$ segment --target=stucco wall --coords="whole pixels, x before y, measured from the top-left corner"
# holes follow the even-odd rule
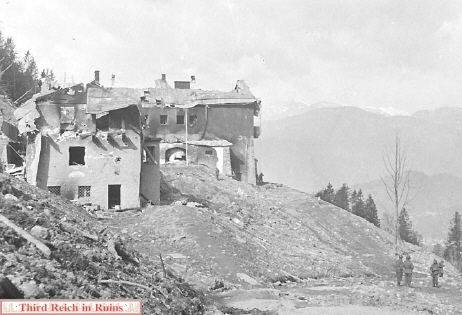
[[[119,149],[111,145],[108,140],[98,137],[98,145],[91,136],[84,139],[76,138],[60,142],[50,137],[46,137],[42,142],[42,149],[40,169],[44,169],[47,161],[47,177],[43,178],[44,174],[39,175],[40,186],[61,186],[61,195],[69,199],[78,199],[78,186],[91,186],[91,197],[79,200],[83,202],[89,202],[99,205],[104,209],[108,209],[108,185],[121,185],[121,208],[137,207],[140,205],[139,196],[141,160],[140,153],[140,137],[132,131],[127,131],[127,135],[136,147]],[[85,165],[69,165],[69,149],[73,146],[85,147]]]
[[[197,140],[202,137],[206,121],[205,106],[197,106],[197,107],[186,109],[166,107],[165,108],[155,107],[143,108],[142,113],[146,119],[146,125],[145,132],[154,136],[163,138],[163,140],[170,141],[175,139],[171,135],[179,135],[180,137],[184,137],[186,132],[186,124],[177,124],[177,115],[184,115],[186,120],[186,112],[187,110],[188,134],[188,138],[191,140]],[[160,115],[167,115],[167,124],[161,126]],[[190,118],[192,115],[197,117],[196,123],[191,123]]]
[[[193,115],[197,116],[197,123],[193,126],[188,125],[188,140],[203,139],[224,139],[234,144],[230,147],[230,153],[223,156],[230,156],[229,163],[236,178],[251,183],[255,183],[254,149],[253,147],[254,125],[254,111],[253,106],[249,105],[244,106],[240,105],[213,105],[208,108],[204,106],[197,106],[187,110],[188,116]],[[154,136],[162,138],[166,142],[170,142],[176,139],[185,139],[185,125],[180,125],[176,124],[176,115],[185,115],[186,111],[185,109],[167,107],[162,108],[158,107],[151,107],[149,108],[143,108],[143,114],[148,116],[145,131],[150,133]],[[180,145],[163,143],[161,146],[161,164],[165,163],[165,151],[169,148]],[[188,152],[188,158],[196,163],[211,165],[214,163],[207,160],[199,162],[200,157],[191,154],[194,152]],[[166,125],[160,125],[160,115],[168,115],[168,120]],[[188,124],[191,119],[187,118]]]
[[[37,186],[45,190],[50,186],[61,186],[61,196],[71,199],[79,199],[82,203],[90,202],[104,209],[108,208],[108,185],[120,185],[120,208],[127,208],[137,207],[141,204],[139,198],[141,159],[141,136],[130,128],[123,130],[119,129],[123,119],[126,126],[139,126],[139,113],[137,107],[130,107],[112,111],[109,114],[111,120],[109,132],[97,132],[94,136],[80,132],[85,131],[95,131],[95,116],[86,114],[86,104],[72,104],[62,105],[45,102],[37,106],[41,116],[36,122],[42,134],[41,139],[41,150],[37,173]],[[70,147],[85,147],[84,165],[69,165]],[[74,120],[70,125],[63,124],[60,118],[62,107],[73,107],[75,112]],[[90,197],[78,198],[78,186],[91,186]],[[32,156],[37,149],[34,144],[38,141],[37,137],[30,137],[31,142],[28,148],[28,156]]]
[[[195,162],[196,165],[205,165],[211,168],[212,169],[218,168],[222,168],[221,166],[219,167],[217,163],[218,161],[218,157],[217,152],[214,147],[202,146],[190,146],[195,149],[196,153],[196,157]],[[205,153],[208,151],[212,153],[211,155]]]

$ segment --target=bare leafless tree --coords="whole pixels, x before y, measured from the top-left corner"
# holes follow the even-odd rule
[[[388,196],[394,205],[395,215],[395,250],[397,254],[399,251],[399,242],[400,238],[399,233],[399,224],[398,219],[400,210],[404,208],[410,201],[409,195],[410,191],[410,170],[407,165],[407,152],[406,147],[402,145],[400,136],[398,132],[395,133],[395,144],[384,153],[383,160],[386,171],[386,176],[380,178],[386,190]]]

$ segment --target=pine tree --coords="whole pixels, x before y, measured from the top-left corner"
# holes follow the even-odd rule
[[[324,189],[316,193],[315,196],[320,198],[325,201],[331,203],[333,203],[335,194],[335,191],[333,187],[329,182],[327,186],[325,189]]]
[[[38,82],[37,83],[38,73],[36,62],[32,54],[28,51],[22,60],[18,60],[18,55],[16,51],[15,44],[12,38],[7,38],[5,41],[0,31],[0,93],[5,94],[19,105],[24,102],[37,92]]]
[[[447,239],[445,245],[444,258],[448,260],[453,262],[454,265],[459,265],[461,261],[461,248],[462,236],[461,217],[459,213],[455,212],[454,216],[450,223],[450,226]]]
[[[350,209],[352,209],[356,203],[357,197],[357,193],[356,189],[354,189],[350,196],[349,200],[350,204]]]
[[[346,183],[344,183],[341,188],[337,190],[334,197],[333,204],[345,210],[350,211],[349,204],[349,188]]]
[[[419,237],[418,233],[413,230],[412,225],[412,221],[411,221],[407,211],[406,208],[403,207],[399,214],[398,219],[398,229],[399,235],[402,240],[412,244],[419,245]]]
[[[359,190],[356,194],[354,202],[354,205],[352,205],[352,213],[363,218],[365,218],[365,205],[363,197],[363,194],[361,189],[359,189]]]
[[[365,210],[366,220],[378,227],[380,227],[380,220],[378,216],[377,208],[373,199],[371,195],[369,194],[368,198],[366,201],[365,206]]]

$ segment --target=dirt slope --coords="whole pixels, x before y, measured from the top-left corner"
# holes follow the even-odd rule
[[[392,236],[362,219],[305,193],[275,184],[268,184],[258,187],[241,183],[228,178],[216,179],[213,171],[204,167],[166,167],[161,169],[172,192],[171,198],[175,201],[171,205],[151,207],[137,213],[116,214],[107,224],[127,242],[151,255],[152,259],[159,260],[158,255],[163,254],[167,268],[182,276],[185,280],[203,289],[216,289],[225,291],[212,296],[218,304],[250,310],[254,307],[273,312],[292,311],[306,307],[343,305],[348,304],[398,308],[432,312],[438,314],[449,314],[462,305],[460,298],[460,277],[453,268],[447,266],[443,288],[437,292],[428,287],[430,280],[427,270],[434,256],[421,251],[418,247],[409,247],[415,266],[414,289],[397,288],[394,282],[392,264],[395,258],[392,249]],[[256,288],[273,288],[277,291],[268,298],[254,297]],[[311,289],[318,286],[329,287],[331,291],[318,291]],[[280,306],[287,302],[289,306],[285,308]]]
[[[52,257],[46,258],[37,249],[0,222],[0,270],[29,298],[142,298],[145,314],[303,314],[379,314],[393,315],[422,313],[433,314],[462,314],[460,275],[447,265],[441,288],[431,288],[427,269],[434,256],[415,247],[409,247],[415,265],[414,288],[395,287],[391,265],[393,260],[392,237],[364,220],[309,195],[280,185],[268,184],[258,187],[237,182],[228,178],[216,179],[214,171],[203,167],[162,167],[165,180],[163,191],[170,194],[172,204],[119,213],[109,212],[89,213],[65,200],[29,186],[25,183],[0,175],[0,213],[29,233],[33,234],[51,249]],[[105,284],[103,280],[128,281],[150,287],[148,289],[127,284]],[[109,250],[114,242],[117,255]],[[160,255],[165,267],[165,278]]]

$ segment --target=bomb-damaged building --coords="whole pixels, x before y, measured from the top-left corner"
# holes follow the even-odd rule
[[[141,102],[145,133],[160,139],[160,164],[174,163],[203,164],[216,169],[221,175],[231,176],[237,180],[255,184],[256,180],[256,171],[254,147],[254,138],[258,137],[260,133],[259,126],[254,125],[254,117],[259,117],[261,102],[252,93],[244,81],[238,80],[234,88],[228,92],[194,89],[195,76],[191,76],[191,81],[174,81],[174,88],[168,84],[165,73],[161,78],[155,81],[155,87],[142,91]]]
[[[27,137],[26,162],[26,180],[33,185],[69,199],[98,206],[104,209],[122,209],[138,207],[144,202],[159,203],[160,190],[158,153],[151,147],[145,147],[142,131],[139,99],[133,99],[114,90],[104,88],[99,85],[99,72],[95,71],[95,81],[86,85],[81,84],[58,90],[48,90],[47,84],[42,85],[42,91],[14,112],[21,132]],[[151,138],[148,143],[158,148],[158,140]]]
[[[183,163],[190,165],[206,165],[217,170],[217,173],[250,183],[256,183],[256,169],[253,139],[259,136],[259,127],[254,125],[254,118],[259,116],[261,101],[255,98],[244,81],[239,80],[233,90],[227,92],[193,89],[194,77],[189,81],[176,81],[174,89],[167,83],[165,75],[155,81],[155,87],[144,89],[120,88],[105,88],[99,85],[99,71],[95,71],[95,80],[88,85],[80,84],[71,87],[54,90],[46,82],[42,84],[42,91],[15,111],[19,132],[26,136],[26,179],[30,184],[84,204],[96,205],[103,209],[124,209],[138,207],[146,203],[158,204],[160,200],[160,165]]]

